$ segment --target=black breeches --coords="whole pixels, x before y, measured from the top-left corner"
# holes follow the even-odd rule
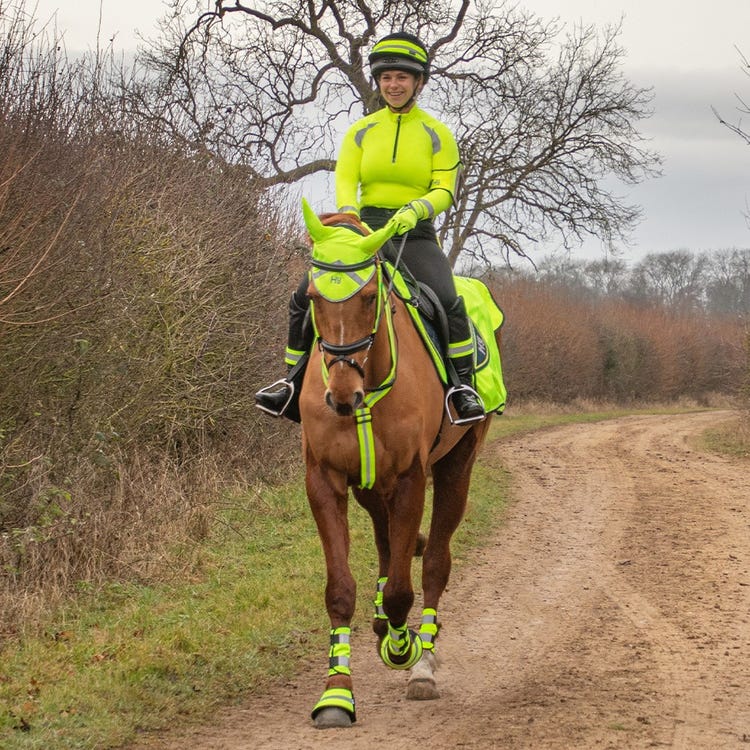
[[[444,307],[449,310],[455,302],[457,296],[450,265],[438,242],[433,222],[429,220],[419,221],[415,228],[407,234],[401,260],[415,279],[431,287]],[[373,229],[377,229],[385,225],[395,210],[364,206],[361,211],[362,219]],[[381,252],[390,262],[395,262],[403,237],[395,236],[385,246]]]
[[[305,272],[296,290],[292,294],[290,305],[296,304],[299,308],[307,309],[309,306],[309,299],[307,295],[307,291],[309,286],[309,276],[307,272]]]
[[[454,303],[457,296],[450,265],[447,258],[436,241],[422,238],[409,239],[408,235],[401,256],[401,261],[415,279],[431,287],[444,307],[449,310]],[[402,237],[394,237],[389,245],[383,249],[383,253],[391,262],[395,262],[402,241]]]

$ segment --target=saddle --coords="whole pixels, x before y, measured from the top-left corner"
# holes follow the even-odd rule
[[[408,305],[412,306],[418,313],[430,337],[444,359],[447,360],[447,355],[449,340],[448,318],[444,307],[431,287],[415,279],[402,263],[397,271],[389,261],[384,261],[384,270],[387,282],[393,282],[393,291]],[[399,273],[408,292],[404,295],[404,286],[395,283],[395,278]]]
[[[506,391],[503,378],[501,360],[494,333],[503,324],[504,315],[487,288],[480,280],[468,277],[454,276],[457,291],[464,299],[474,340],[476,388],[481,397],[487,412],[503,413],[506,400]],[[388,283],[392,285],[394,293],[403,300],[445,386],[454,386],[460,382],[447,353],[449,339],[447,314],[434,291],[428,286],[414,278],[402,263],[396,270],[390,261],[384,259],[383,266]]]

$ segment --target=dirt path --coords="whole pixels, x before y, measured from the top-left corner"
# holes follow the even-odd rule
[[[318,731],[310,727],[309,712],[322,687],[323,669],[317,662],[293,680],[218,717],[214,726],[172,735],[148,747],[212,750],[343,750],[400,749],[574,750],[666,747],[693,750],[750,747],[750,466],[692,450],[687,438],[727,418],[726,411],[686,415],[633,417],[598,424],[570,426],[525,436],[497,448],[498,459],[513,471],[517,499],[491,545],[460,567],[443,599],[438,702],[413,702],[404,700],[405,675],[387,671],[377,660],[371,634],[365,624],[355,633],[353,665],[359,721],[348,730]]]

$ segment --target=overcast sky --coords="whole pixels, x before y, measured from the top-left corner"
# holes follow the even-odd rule
[[[717,122],[710,108],[713,104],[729,121],[738,121],[736,94],[750,102],[750,78],[742,73],[740,51],[750,59],[750,0],[713,0],[709,2],[670,0],[519,0],[519,5],[544,18],[559,17],[563,22],[603,25],[624,19],[620,41],[626,52],[625,71],[636,85],[654,88],[654,116],[640,126],[664,160],[664,176],[632,188],[628,198],[644,208],[644,219],[633,234],[632,247],[624,248],[623,259],[635,260],[647,253],[683,249],[698,251],[750,246],[750,229],[743,213],[750,213],[750,147]],[[44,21],[56,11],[57,28],[64,33],[67,50],[95,49],[100,7],[102,11],[100,38],[103,46],[114,36],[117,49],[135,49],[139,33],[146,38],[155,34],[155,23],[168,7],[159,0],[37,0],[37,18]],[[603,249],[597,241],[590,241],[574,255],[578,257],[601,257]],[[744,124],[750,129],[750,115]]]

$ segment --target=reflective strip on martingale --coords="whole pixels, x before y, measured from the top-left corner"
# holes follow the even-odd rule
[[[341,627],[330,630],[329,670],[329,676],[340,674],[351,675],[350,665],[351,649],[351,629],[348,627]]]
[[[375,443],[372,428],[372,415],[369,406],[365,406],[356,410],[354,414],[355,418],[360,452],[360,487],[367,489],[371,489],[375,481]]]

